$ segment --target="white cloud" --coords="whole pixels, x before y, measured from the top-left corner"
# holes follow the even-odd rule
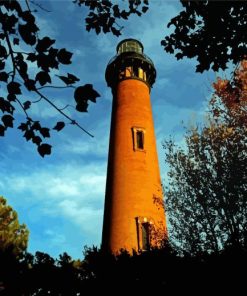
[[[78,206],[78,203],[75,201],[66,199],[66,200],[61,201],[59,204],[60,212],[64,214],[63,215],[67,216],[68,219],[73,219],[76,224],[85,232],[98,237],[101,232],[103,210],[102,208],[98,209],[94,209],[91,207],[86,207]]]
[[[74,139],[67,139],[65,144],[61,146],[61,153],[70,153],[79,155],[83,156],[88,155],[95,155],[99,157],[104,157],[104,159],[107,155],[108,149],[108,144],[109,140],[108,139],[108,135],[105,135],[100,133],[100,136],[96,138],[90,139],[90,141],[86,142],[82,139],[72,140]]]
[[[50,247],[52,246],[56,246],[64,244],[66,241],[66,236],[63,234],[59,233],[56,231],[49,229],[48,229],[44,231],[44,235],[48,237],[49,241]]]
[[[42,31],[42,36],[38,36],[41,38],[45,37],[43,36],[48,36],[53,39],[54,38],[55,38],[58,36],[59,32],[58,24],[53,21],[51,17],[50,19],[49,17],[46,19],[42,17],[38,14],[36,14],[36,22],[40,30],[41,33]]]
[[[100,162],[98,163],[93,161],[89,164],[72,162],[62,165],[44,165],[43,167],[30,170],[26,167],[26,174],[22,170],[20,174],[13,173],[6,175],[0,175],[0,187],[2,192],[8,199],[10,203],[18,212],[22,212],[22,220],[27,223],[29,221],[32,225],[36,225],[34,233],[31,230],[30,245],[30,249],[33,253],[37,248],[40,250],[45,250],[45,244],[48,244],[50,252],[56,255],[63,251],[68,250],[78,256],[80,248],[84,245],[96,245],[100,243],[102,229],[103,215],[103,210],[106,176],[106,162]],[[53,221],[49,228],[43,229],[43,219],[47,219]],[[62,225],[55,220],[63,221]],[[78,245],[73,247],[72,241]],[[76,236],[71,233],[76,232]],[[42,234],[39,230],[42,229]],[[44,239],[43,243],[40,241]]]
[[[13,186],[13,191],[21,193],[22,191],[28,192],[39,199],[44,200],[46,199],[51,202],[63,199],[69,196],[72,197],[79,197],[83,200],[90,195],[93,196],[100,193],[104,193],[105,175],[106,167],[104,163],[92,163],[90,165],[66,164],[62,166],[46,166],[45,168],[37,169],[32,173],[19,175],[14,174],[6,176],[2,176],[2,179],[7,186]]]
[[[91,37],[93,37],[92,40],[93,46],[95,46],[95,52],[100,52],[101,54],[113,56],[115,52],[116,44],[116,40],[112,39],[114,38],[109,38],[112,37],[108,34],[109,35],[103,35],[98,38],[94,36]]]

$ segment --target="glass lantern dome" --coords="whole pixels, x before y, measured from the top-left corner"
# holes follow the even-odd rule
[[[115,88],[118,83],[123,80],[128,79],[135,79],[140,80],[147,84],[150,89],[155,81],[156,77],[156,71],[154,65],[152,61],[149,57],[144,54],[144,48],[141,42],[135,39],[124,39],[117,45],[116,49],[117,53],[109,62],[107,66],[105,75],[108,86]]]
[[[141,54],[143,53],[143,46],[138,40],[132,39],[126,39],[124,40],[118,44],[117,49],[117,54],[119,54],[127,52],[135,52]]]

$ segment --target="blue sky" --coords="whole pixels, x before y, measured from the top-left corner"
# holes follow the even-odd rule
[[[211,85],[217,75],[212,72],[201,74],[195,73],[196,61],[186,59],[178,62],[174,56],[165,53],[159,42],[169,32],[166,26],[171,17],[175,16],[181,9],[179,1],[166,1],[162,0],[150,1],[150,10],[142,17],[132,16],[124,25],[123,35],[118,38],[109,34],[103,35],[85,31],[84,17],[86,13],[85,8],[79,8],[70,1],[60,1],[39,1],[52,12],[38,11],[37,22],[42,31],[39,37],[47,35],[57,40],[56,44],[58,48],[64,47],[74,53],[72,65],[61,70],[60,74],[73,73],[81,79],[81,84],[92,83],[94,87],[101,95],[96,104],[90,104],[88,113],[75,113],[71,108],[66,111],[78,120],[84,128],[93,134],[95,138],[91,138],[74,126],[67,126],[59,133],[53,132],[50,142],[53,146],[52,155],[42,159],[38,154],[34,145],[24,140],[19,130],[9,130],[6,137],[0,139],[0,194],[7,198],[8,202],[18,213],[20,221],[26,224],[30,231],[29,246],[28,250],[33,253],[38,250],[56,257],[65,251],[75,258],[81,258],[83,246],[100,245],[102,225],[109,135],[112,97],[111,90],[107,88],[104,76],[106,66],[111,57],[115,55],[115,47],[123,38],[136,38],[144,44],[144,52],[154,61],[158,76],[151,93],[161,173],[163,181],[165,182],[167,169],[164,152],[161,143],[171,135],[177,143],[183,143],[183,121],[188,124],[202,121],[211,91]],[[52,126],[64,119],[46,104],[35,104],[31,114],[34,118]],[[60,106],[73,103],[72,90],[50,90],[45,93]],[[15,125],[24,117],[19,113]]]

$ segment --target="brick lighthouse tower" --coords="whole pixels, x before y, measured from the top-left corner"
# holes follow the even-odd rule
[[[157,153],[150,97],[150,90],[156,78],[156,71],[152,62],[143,52],[143,46],[139,41],[132,39],[127,39],[120,42],[117,47],[117,55],[109,63],[106,69],[106,83],[112,88],[113,100],[107,177],[102,242],[102,249],[116,253],[121,249],[140,251],[148,249],[152,246],[158,245],[160,238],[166,234],[166,224],[163,203],[163,198]]]

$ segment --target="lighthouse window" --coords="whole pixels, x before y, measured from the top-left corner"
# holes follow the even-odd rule
[[[134,127],[132,128],[133,142],[133,147],[135,151],[144,151],[145,153],[144,147],[145,149],[145,145],[144,138],[145,130],[144,128]]]
[[[146,72],[143,72],[143,80],[146,81]]]
[[[125,72],[125,77],[131,77],[132,75],[133,70],[132,67],[126,67]]]
[[[136,135],[137,141],[137,148],[140,149],[144,149],[144,133],[141,131],[137,131]]]
[[[143,79],[143,75],[144,77],[143,73],[143,69],[142,68],[138,68],[138,77],[142,79]]]
[[[144,223],[142,223],[142,249],[145,250],[149,250],[150,248],[150,229],[149,225],[150,226],[148,222]]]

